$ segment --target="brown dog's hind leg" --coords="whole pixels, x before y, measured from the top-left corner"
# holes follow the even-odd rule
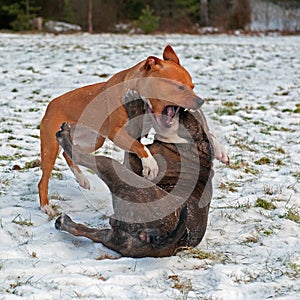
[[[42,176],[39,182],[38,186],[40,201],[40,205],[42,210],[49,215],[53,215],[55,213],[49,205],[48,192],[48,187],[49,181],[53,167],[59,151],[59,145],[55,138],[55,134],[51,133],[47,134],[41,123],[41,160]]]

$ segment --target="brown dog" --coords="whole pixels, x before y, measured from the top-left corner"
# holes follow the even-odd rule
[[[40,126],[42,176],[38,186],[39,190],[40,204],[43,211],[49,214],[53,213],[48,198],[48,182],[59,150],[59,146],[56,140],[55,135],[64,121],[73,124],[82,124],[92,128],[99,133],[95,140],[89,141],[86,145],[82,145],[79,136],[72,137],[83,152],[89,153],[101,147],[107,137],[124,150],[136,153],[142,161],[143,167],[143,176],[151,180],[155,178],[158,172],[158,166],[148,149],[142,144],[127,134],[124,125],[128,118],[122,99],[128,89],[134,89],[149,100],[149,105],[154,114],[166,115],[169,122],[174,116],[174,109],[169,109],[175,106],[197,109],[203,104],[203,100],[197,96],[192,90],[194,86],[190,75],[180,64],[177,56],[171,46],[167,46],[164,50],[163,55],[164,60],[151,56],[129,69],[119,72],[106,82],[90,85],[71,91],[52,100],[48,106]],[[65,159],[82,187],[89,188],[89,182],[75,163],[64,154]]]
[[[65,231],[77,236],[84,236],[101,243],[125,256],[136,257],[153,256],[157,257],[173,255],[180,247],[193,247],[199,244],[203,237],[206,230],[209,206],[212,195],[212,161],[214,156],[212,143],[205,119],[201,111],[192,113],[181,109],[176,113],[174,124],[178,121],[181,126],[176,125],[178,134],[183,140],[178,144],[156,141],[148,148],[157,159],[159,166],[158,181],[157,185],[135,174],[136,173],[142,175],[142,165],[140,159],[134,154],[129,154],[125,162],[135,173],[124,166],[107,157],[83,154],[72,144],[69,126],[65,123],[57,134],[57,138],[66,153],[77,163],[92,169],[108,186],[112,194],[114,211],[114,215],[110,218],[111,229],[103,229],[89,228],[84,225],[75,223],[66,215],[62,215],[56,220],[55,227],[60,230]],[[144,114],[142,101],[132,101],[126,104],[130,121],[127,126],[129,134],[138,139],[141,135],[141,119],[136,117]]]

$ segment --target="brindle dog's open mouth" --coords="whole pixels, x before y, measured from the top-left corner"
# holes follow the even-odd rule
[[[164,128],[170,128],[174,123],[174,118],[180,108],[179,106],[170,106],[172,105],[165,106],[160,115],[153,112],[151,104],[149,100],[145,98],[143,98],[144,101],[146,106],[146,110],[150,115],[153,121],[155,121],[159,127]]]
[[[136,91],[132,92],[131,90],[131,93],[133,93],[135,98],[137,97],[136,94],[142,99],[145,105],[144,109],[150,116],[152,120],[160,129],[169,128],[174,124],[175,120],[174,119],[178,112],[180,108],[180,106],[178,106],[168,105],[164,107],[160,114],[159,113],[155,113],[152,108],[152,105],[148,98],[138,95]]]
[[[149,105],[147,105],[147,110],[153,120],[161,129],[166,128],[170,128],[174,123],[174,118],[180,108],[179,106],[168,106],[164,107],[163,111],[159,114],[154,113]]]
[[[178,111],[179,107],[177,106],[166,106],[163,110],[161,114],[161,123],[165,126],[163,127],[169,128],[174,124],[173,120],[175,116]]]

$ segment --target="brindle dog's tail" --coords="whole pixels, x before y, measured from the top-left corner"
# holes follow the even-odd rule
[[[172,245],[177,244],[180,239],[183,238],[186,233],[187,224],[188,210],[186,205],[182,208],[178,222],[173,232],[170,234],[165,238],[162,238],[158,236],[160,235],[152,236],[150,238],[150,243],[157,249],[161,249],[168,246]]]

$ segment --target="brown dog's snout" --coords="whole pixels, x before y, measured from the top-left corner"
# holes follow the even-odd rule
[[[199,108],[204,104],[204,100],[201,98],[197,96],[196,95],[195,101],[197,108]]]

